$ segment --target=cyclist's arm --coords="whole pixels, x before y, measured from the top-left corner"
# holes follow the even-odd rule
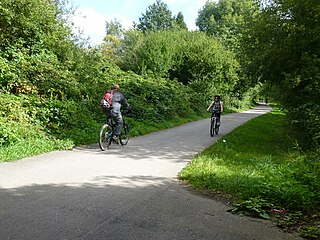
[[[121,105],[122,104],[126,110],[131,111],[132,110],[130,105],[129,104],[127,100],[122,93]]]
[[[213,104],[213,102],[211,102],[211,103],[207,109],[208,112],[211,108]]]
[[[221,112],[223,112],[224,111],[222,102],[220,102],[221,108]]]

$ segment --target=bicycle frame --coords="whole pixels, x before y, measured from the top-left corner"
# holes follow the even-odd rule
[[[213,119],[216,123],[217,121],[217,116],[218,112],[217,111],[213,111],[211,117],[211,122]],[[213,125],[216,126],[216,125],[217,124]]]

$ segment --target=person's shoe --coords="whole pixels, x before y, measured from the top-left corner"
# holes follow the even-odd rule
[[[219,120],[217,123],[217,126],[221,126],[219,125],[221,124]]]
[[[112,139],[113,139],[113,141],[117,144],[119,144],[119,140],[118,136],[114,135]]]

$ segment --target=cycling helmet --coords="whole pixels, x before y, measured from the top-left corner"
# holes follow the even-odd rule
[[[216,98],[220,99],[220,95],[215,95],[215,100]]]

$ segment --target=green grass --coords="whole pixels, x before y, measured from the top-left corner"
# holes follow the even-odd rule
[[[253,213],[258,216],[265,216],[270,213],[271,206],[277,209],[286,209],[286,211],[300,211],[306,213],[317,212],[315,219],[320,219],[319,215],[320,191],[320,168],[319,153],[313,152],[304,153],[299,148],[297,142],[293,136],[297,134],[288,125],[284,114],[278,110],[273,112],[253,119],[226,136],[197,156],[179,175],[180,179],[188,182],[195,187],[201,189],[209,189],[226,193],[233,195],[238,200],[235,204],[237,210],[245,211]]]
[[[60,140],[52,138],[35,138],[33,139],[28,139],[22,140],[13,145],[6,147],[0,147],[0,163],[3,162],[16,161],[14,160],[20,159],[24,157],[28,157],[48,152],[55,150],[69,149],[73,147],[72,141],[64,140]]]

